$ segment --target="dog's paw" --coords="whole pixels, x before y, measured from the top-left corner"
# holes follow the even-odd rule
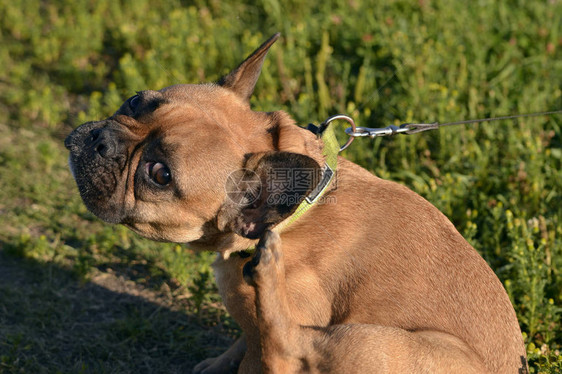
[[[275,265],[280,259],[281,254],[280,247],[281,240],[278,234],[268,229],[262,236],[256,247],[255,253],[251,260],[246,263],[243,268],[243,277],[248,284],[255,286],[259,277],[264,276],[268,276],[268,273],[276,271]]]
[[[238,369],[238,365],[230,360],[226,359],[222,356],[206,359],[195,366],[193,370],[193,374],[210,374],[237,373]]]

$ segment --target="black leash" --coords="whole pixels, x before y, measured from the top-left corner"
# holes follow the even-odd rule
[[[549,115],[562,114],[562,110],[558,110],[554,111],[550,111],[535,113],[513,115],[480,119],[467,120],[444,123],[435,122],[433,123],[406,123],[399,126],[392,125],[384,128],[372,128],[355,126],[352,119],[346,116],[341,115],[333,116],[325,122],[330,122],[335,119],[344,119],[353,124],[352,127],[346,129],[346,134],[352,139],[358,137],[370,137],[372,138],[384,136],[389,136],[399,134],[405,134],[409,135],[425,131],[437,129],[441,127],[448,126],[486,122],[505,120],[527,117],[547,116]],[[342,149],[343,150],[351,143],[349,140]]]

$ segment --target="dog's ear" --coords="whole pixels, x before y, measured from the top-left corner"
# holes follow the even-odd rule
[[[227,75],[219,80],[218,84],[235,92],[240,97],[247,101],[249,101],[254,89],[256,83],[259,77],[263,63],[269,49],[272,45],[279,37],[281,33],[276,33],[264,43],[256,50],[243,62],[235,69]]]
[[[291,215],[303,200],[317,185],[321,177],[321,169],[318,163],[306,155],[287,152],[272,152],[249,155],[244,167],[240,172],[231,174],[227,187],[227,200],[218,214],[217,223],[220,230],[228,228],[242,236],[252,239],[260,237],[266,229],[273,227]]]

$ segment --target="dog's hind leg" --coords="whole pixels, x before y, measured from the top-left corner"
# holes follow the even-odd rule
[[[281,243],[278,234],[267,230],[256,247],[256,252],[251,260],[244,266],[243,273],[245,281],[256,288],[256,305],[258,325],[260,334],[261,357],[263,373],[291,373],[300,371],[301,364],[298,359],[299,348],[303,346],[299,344],[299,326],[291,319],[285,284],[285,270],[280,247]]]
[[[360,324],[347,324],[324,327],[301,326],[292,318],[291,309],[287,295],[284,264],[280,238],[275,232],[267,231],[260,240],[254,256],[244,267],[244,279],[256,289],[256,302],[257,318],[260,336],[262,371],[266,373],[404,373],[488,373],[478,356],[461,340],[449,334],[436,331],[426,331],[412,332],[395,327]]]

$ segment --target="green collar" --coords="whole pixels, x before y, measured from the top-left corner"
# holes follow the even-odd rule
[[[321,125],[320,129],[316,129],[316,133],[322,140],[324,144],[323,152],[322,152],[325,157],[325,163],[323,170],[321,181],[316,187],[300,204],[292,215],[277,225],[273,230],[279,233],[296,221],[308,211],[324,194],[328,189],[334,179],[337,168],[337,159],[340,148],[334,133],[333,126],[322,127]]]

